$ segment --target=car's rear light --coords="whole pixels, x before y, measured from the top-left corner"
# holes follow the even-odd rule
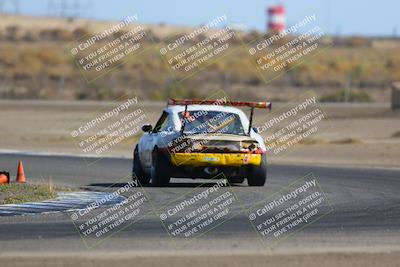
[[[265,154],[266,152],[266,151],[260,148],[257,149],[252,153],[257,154]]]
[[[243,141],[245,142],[241,142],[241,152],[246,153],[262,154],[266,152],[262,150],[259,145],[258,142],[254,141]]]

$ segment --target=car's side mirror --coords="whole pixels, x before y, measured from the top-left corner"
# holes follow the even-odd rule
[[[149,133],[153,130],[152,125],[148,124],[142,126],[142,131],[148,133]]]
[[[254,127],[252,128],[255,133],[259,133],[258,128]]]

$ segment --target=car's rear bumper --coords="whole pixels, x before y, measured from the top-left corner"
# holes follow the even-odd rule
[[[208,166],[221,166],[238,167],[248,165],[253,165],[260,166],[262,159],[262,154],[234,153],[170,153],[170,159],[171,163],[176,166],[191,166],[195,167]]]

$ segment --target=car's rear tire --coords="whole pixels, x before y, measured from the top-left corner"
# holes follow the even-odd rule
[[[156,147],[152,153],[152,164],[153,166],[151,170],[151,177],[152,185],[155,186],[159,187],[168,186],[170,181],[170,167],[169,160],[163,155],[159,152],[157,148]]]
[[[262,157],[262,159],[261,163],[259,166],[249,165],[247,171],[247,177],[248,185],[251,186],[264,186],[266,181],[267,174],[266,157],[265,153]]]
[[[150,177],[149,176],[145,174],[141,165],[139,156],[138,147],[139,146],[136,146],[134,152],[133,162],[132,177],[133,180],[138,180],[141,186],[146,185],[148,185],[150,181]]]
[[[228,177],[227,179],[229,184],[240,184],[244,182],[244,177],[237,177],[231,178],[233,177]]]

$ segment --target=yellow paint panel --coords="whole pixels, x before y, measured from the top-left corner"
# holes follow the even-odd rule
[[[262,156],[259,154],[228,153],[172,153],[171,156],[171,161],[174,165],[178,166],[182,165],[199,166],[208,166],[212,165],[217,166],[234,166],[253,165],[257,165],[257,166],[261,164]]]

